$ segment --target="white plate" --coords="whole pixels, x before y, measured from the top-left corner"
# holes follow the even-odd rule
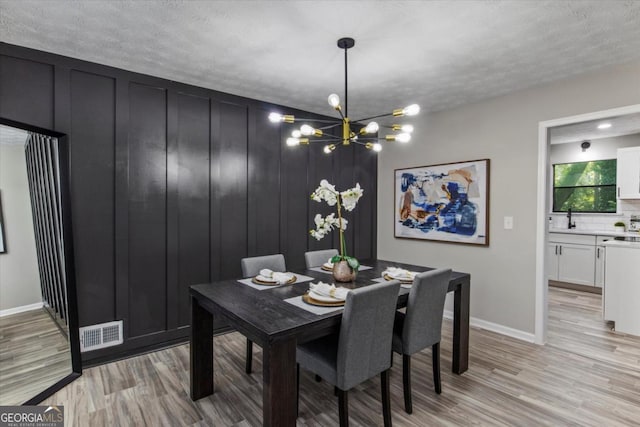
[[[321,295],[316,293],[312,291],[309,291],[309,295],[312,299],[323,302],[343,302],[346,300],[339,299],[334,297]]]
[[[257,275],[255,278],[259,281],[269,283],[273,283],[273,284],[277,283],[276,281],[269,277],[266,277],[261,275]]]
[[[324,263],[322,267],[330,269],[333,269],[333,264],[331,263]]]

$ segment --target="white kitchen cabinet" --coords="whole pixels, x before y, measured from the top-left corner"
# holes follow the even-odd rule
[[[596,240],[595,236],[587,235],[572,235],[557,233],[550,233],[550,240],[547,251],[548,261],[548,279],[570,283],[590,286],[594,286],[595,282],[595,274]]]
[[[605,272],[605,249],[604,242],[613,239],[609,236],[597,236],[595,252],[595,278],[594,282],[595,286],[601,288],[604,286]]]
[[[621,148],[617,150],[617,195],[619,199],[640,199],[640,147],[629,147],[627,148]]]
[[[606,249],[605,274],[605,283],[603,295],[603,319],[615,321],[615,331],[640,336],[640,291],[640,253],[640,243],[610,241],[605,243]]]

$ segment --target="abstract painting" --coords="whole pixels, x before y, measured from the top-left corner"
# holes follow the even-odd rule
[[[395,169],[394,229],[396,237],[485,246],[489,246],[489,159],[478,160],[401,169]]]

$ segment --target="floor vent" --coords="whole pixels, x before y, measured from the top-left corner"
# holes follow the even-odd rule
[[[115,321],[106,323],[79,328],[81,348],[81,352],[90,351],[112,346],[118,345],[123,343],[122,333],[123,327],[123,321]]]

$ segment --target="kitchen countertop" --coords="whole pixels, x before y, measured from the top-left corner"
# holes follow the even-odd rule
[[[640,242],[623,241],[617,240],[609,240],[605,242],[603,242],[603,246],[608,247],[616,247],[625,248],[636,249],[640,250]]]
[[[550,228],[549,231],[551,233],[562,233],[566,234],[589,235],[607,236],[618,237],[625,237],[640,236],[640,232],[618,232],[611,230],[594,230],[580,229],[572,228],[574,229],[560,228]]]

